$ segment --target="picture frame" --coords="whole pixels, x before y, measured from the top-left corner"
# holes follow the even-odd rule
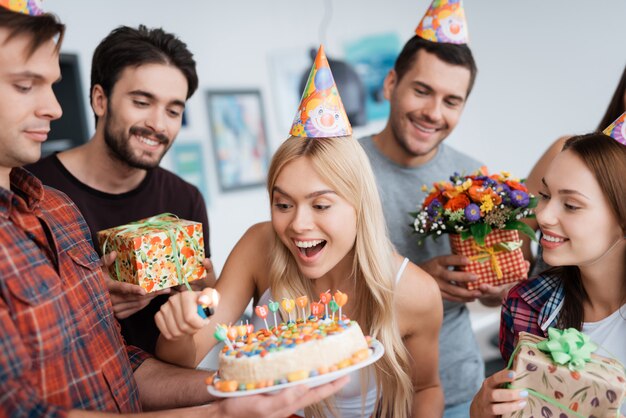
[[[225,192],[264,185],[269,164],[269,150],[263,105],[260,91],[255,89],[247,90],[206,90],[206,97],[211,137],[220,189]]]

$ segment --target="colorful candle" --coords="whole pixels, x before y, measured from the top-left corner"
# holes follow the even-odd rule
[[[327,319],[328,315],[328,305],[330,302],[332,298],[330,292],[330,290],[325,291],[327,292],[320,293],[320,302],[324,304],[325,310],[325,316]]]
[[[302,320],[306,322],[306,313],[305,309],[308,304],[308,297],[306,296],[301,296],[297,298],[296,299],[296,303],[302,310]]]
[[[226,343],[230,350],[234,350],[234,349],[231,343],[228,338],[228,331],[226,326],[224,325],[218,325],[214,333],[214,337],[215,337],[217,341]]]
[[[342,307],[346,304],[348,299],[348,295],[338,290],[337,290],[334,295],[334,299],[337,304],[339,307],[339,320],[343,319],[342,311]]]
[[[278,311],[279,307],[280,306],[278,302],[272,301],[270,299],[270,301],[268,305],[269,309],[273,314],[275,327],[278,325],[277,320],[276,312]]]
[[[255,307],[255,311],[256,315],[263,319],[267,330],[271,329],[269,327],[266,319],[268,314],[268,309],[267,305],[261,305]]]
[[[323,315],[324,307],[324,305],[320,303],[312,302],[310,306],[311,311],[311,315],[313,315],[319,318]]]
[[[282,307],[287,313],[289,322],[292,322],[291,316],[291,312],[292,312],[295,306],[294,300],[290,299],[284,298],[281,303]]]
[[[332,313],[332,321],[336,320],[335,319],[335,313],[339,308],[339,307],[336,301],[334,299],[330,301],[329,306]]]

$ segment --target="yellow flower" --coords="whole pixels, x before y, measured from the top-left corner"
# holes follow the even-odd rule
[[[494,204],[491,198],[491,196],[487,195],[486,195],[482,197],[481,201],[482,203],[480,207],[481,213],[487,213],[491,211],[494,207]]]
[[[427,192],[428,191],[428,187],[427,185],[423,185],[421,188],[422,193],[423,192]]]
[[[501,173],[504,178],[506,178],[510,177],[511,173],[510,175],[510,172],[506,171],[502,171]]]

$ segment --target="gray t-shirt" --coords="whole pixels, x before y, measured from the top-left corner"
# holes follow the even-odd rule
[[[376,147],[371,137],[366,137],[359,140],[370,160],[377,183],[391,240],[400,254],[407,257],[417,265],[436,256],[451,254],[448,238],[444,236],[434,241],[430,238],[422,245],[418,247],[417,238],[411,226],[412,220],[410,215],[424,199],[426,193],[421,191],[422,186],[426,185],[430,188],[434,182],[445,180],[455,172],[468,174],[477,170],[482,164],[478,161],[444,144],[440,145],[437,153],[432,160],[419,167],[407,167],[396,164],[381,153]],[[470,401],[478,390],[484,378],[484,365],[477,342],[471,328],[468,311],[464,303],[457,303],[444,300],[444,318],[439,340],[440,354],[440,376],[444,390],[446,407]]]

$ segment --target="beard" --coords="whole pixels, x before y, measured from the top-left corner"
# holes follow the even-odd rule
[[[401,123],[398,121],[391,119],[390,124],[391,130],[393,134],[393,138],[396,143],[408,156],[413,157],[421,157],[429,154],[435,149],[445,140],[447,136],[439,139],[439,140],[426,150],[418,151],[411,149],[409,141],[406,137],[403,131]]]
[[[129,129],[128,134],[126,134],[121,130],[117,131],[113,130],[112,115],[109,109],[104,129],[104,139],[109,151],[109,154],[117,160],[133,168],[148,170],[157,167],[165,154],[171,145],[169,138],[162,134],[155,133],[150,129],[134,126]],[[160,142],[166,146],[160,156],[153,156],[155,154],[143,151],[139,156],[133,150],[130,145],[130,137],[133,136],[139,137],[144,136]]]

